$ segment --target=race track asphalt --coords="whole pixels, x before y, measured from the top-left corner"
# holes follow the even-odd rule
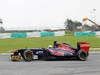
[[[0,55],[0,75],[100,75],[100,53],[91,53],[90,56],[89,56],[87,61],[70,60],[64,60],[48,61],[40,61],[36,60],[38,61],[26,62],[22,61],[18,62],[14,62],[10,61],[9,56],[10,55]]]

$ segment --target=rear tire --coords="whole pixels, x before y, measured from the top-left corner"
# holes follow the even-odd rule
[[[88,56],[86,52],[82,50],[79,50],[78,53],[78,59],[82,61],[86,61],[87,60],[87,56]]]

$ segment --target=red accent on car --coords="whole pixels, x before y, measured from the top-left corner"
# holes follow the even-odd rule
[[[64,56],[64,53],[57,51],[53,50],[49,50],[51,54],[58,56]]]
[[[74,50],[68,45],[66,45],[62,43],[63,44],[59,44],[58,48],[60,49],[69,51]]]
[[[80,42],[78,43],[79,45],[81,50],[89,51],[90,45],[89,43],[84,42]]]

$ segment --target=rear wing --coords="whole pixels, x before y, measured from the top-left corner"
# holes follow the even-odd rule
[[[85,42],[78,42],[77,45],[78,49],[80,50],[80,49],[85,51],[89,51],[90,47],[90,44]]]

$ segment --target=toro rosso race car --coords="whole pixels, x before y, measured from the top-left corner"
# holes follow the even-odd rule
[[[78,42],[77,44],[77,48],[74,48],[68,44],[64,43],[59,43],[56,41],[55,41],[53,46],[49,46],[48,48],[31,48],[30,50],[30,48],[14,50],[11,52],[14,54],[11,54],[11,60],[14,61],[18,61],[22,59],[24,59],[26,61],[32,61],[36,59],[40,60],[43,59],[41,60],[54,59],[66,59],[73,58],[73,57],[80,60],[85,61],[87,58],[89,54],[89,50],[90,46],[89,43],[83,42]]]

